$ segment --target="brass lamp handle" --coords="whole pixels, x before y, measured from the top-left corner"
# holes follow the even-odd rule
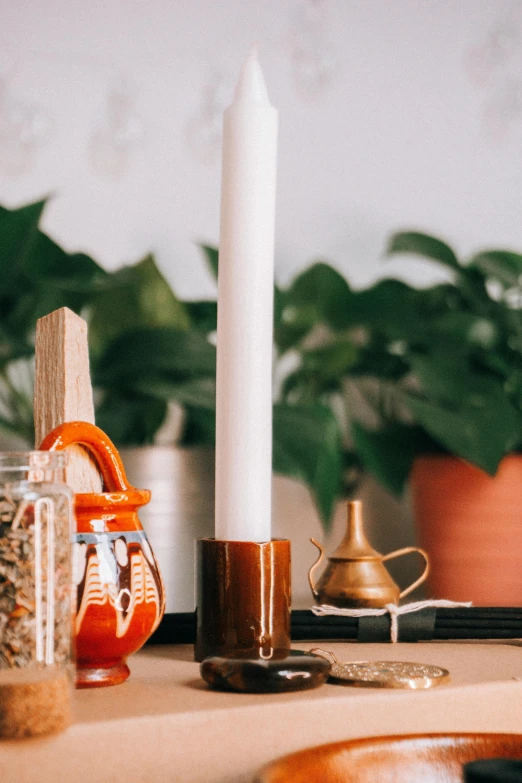
[[[411,553],[418,553],[425,559],[425,567],[423,572],[419,578],[406,588],[399,594],[399,600],[408,595],[426,580],[430,572],[430,566],[428,554],[423,549],[416,547],[405,547],[407,548],[400,549],[390,553],[382,557],[382,562],[396,558]]]
[[[319,551],[319,555],[317,559],[314,563],[310,568],[308,574],[308,579],[311,590],[315,600],[318,601],[319,599],[319,595],[317,591],[315,586],[313,577],[315,572],[319,567],[322,560],[324,556],[324,549],[321,544],[316,541],[315,539],[311,538],[310,540],[315,546]]]

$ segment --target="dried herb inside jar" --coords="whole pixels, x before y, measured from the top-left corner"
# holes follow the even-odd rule
[[[49,500],[39,519],[41,526],[39,541],[36,541],[34,503],[5,494],[0,500],[0,668],[22,667],[35,663],[67,664],[70,652],[70,579],[68,513],[66,506],[61,499]],[[49,561],[47,527],[53,524],[52,551],[53,564]],[[46,628],[51,617],[52,627]],[[47,568],[52,565],[52,574]],[[48,642],[48,632],[52,636]]]

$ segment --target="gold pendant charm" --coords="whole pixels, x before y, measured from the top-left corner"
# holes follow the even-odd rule
[[[371,661],[339,662],[331,652],[314,647],[310,652],[328,659],[332,664],[330,679],[336,681],[341,684],[363,687],[422,689],[428,689],[449,681],[449,671],[438,666],[407,662],[393,661]]]

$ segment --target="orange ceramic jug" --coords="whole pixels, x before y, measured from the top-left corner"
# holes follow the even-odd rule
[[[112,686],[122,682],[131,674],[125,659],[141,647],[157,627],[163,615],[165,604],[163,585],[157,564],[137,515],[137,509],[150,501],[150,492],[129,486],[123,465],[116,448],[102,430],[87,422],[72,422],[57,426],[42,442],[40,450],[62,450],[73,444],[79,444],[89,450],[98,463],[104,482],[104,493],[75,494],[76,530],[73,555],[74,579],[77,593],[75,629],[76,633],[77,688]]]

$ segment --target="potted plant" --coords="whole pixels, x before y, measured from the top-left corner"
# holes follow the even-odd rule
[[[483,605],[520,605],[522,601],[522,454],[522,291],[522,254],[499,250],[481,252],[462,263],[446,243],[425,234],[410,232],[393,235],[388,248],[389,255],[411,253],[436,263],[447,271],[447,282],[418,290],[397,279],[383,279],[364,291],[353,291],[336,272],[320,264],[313,274],[329,291],[328,331],[310,348],[301,342],[299,366],[286,378],[284,399],[294,402],[315,396],[335,407],[352,439],[352,447],[363,466],[391,491],[400,495],[409,477],[421,545],[429,551],[432,562],[431,590],[436,597],[473,601]],[[306,305],[301,313],[294,311],[296,323],[304,316]]]
[[[45,201],[13,210],[0,208],[0,266],[3,281],[0,285],[0,427],[26,444],[33,444],[32,398],[35,320],[58,307],[68,306],[88,320],[92,378],[95,393],[96,421],[122,450],[133,483],[153,485],[155,500],[143,514],[144,525],[155,525],[155,532],[147,530],[160,561],[175,563],[174,569],[164,568],[171,600],[167,612],[192,609],[192,538],[213,533],[213,457],[215,405],[215,347],[211,339],[216,327],[216,301],[180,301],[162,276],[152,256],[114,272],[107,272],[86,254],[66,252],[38,227]],[[342,465],[338,422],[329,407],[313,400],[293,405],[279,397],[274,404],[274,470],[307,483],[324,524],[328,524],[341,485]],[[217,271],[217,251],[208,247],[204,251],[212,269]],[[283,311],[277,298],[276,325]],[[177,524],[173,535],[173,518]]]
[[[341,274],[326,263],[314,263],[285,288],[275,287],[274,331],[277,378],[274,409],[274,470],[304,482],[311,489],[324,529],[328,529],[336,499],[352,492],[363,468],[393,493],[400,496],[409,478],[421,544],[429,550],[433,563],[431,587],[435,596],[472,600],[480,604],[520,604],[522,600],[522,565],[517,558],[522,464],[522,294],[520,290],[522,255],[507,251],[485,251],[462,263],[447,243],[423,234],[403,231],[390,239],[389,255],[412,253],[437,264],[447,273],[447,281],[419,290],[397,279],[383,279],[363,291],[353,290]],[[179,301],[151,258],[109,274],[84,253],[68,254],[38,228],[44,201],[15,210],[0,209],[0,428],[26,443],[32,443],[32,360],[35,319],[65,304],[89,320],[92,374],[95,387],[97,421],[125,451],[130,471],[138,484],[164,473],[164,504],[178,504],[177,519],[185,519],[185,552],[194,536],[206,533],[196,520],[212,521],[216,301]],[[149,512],[159,524],[161,542],[173,512],[152,506]],[[203,247],[210,269],[217,274],[217,249]],[[177,475],[186,499],[172,491]]]

